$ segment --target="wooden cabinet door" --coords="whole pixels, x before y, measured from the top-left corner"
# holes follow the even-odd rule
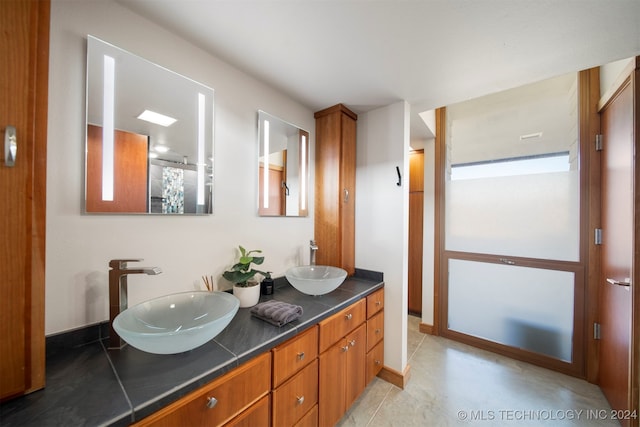
[[[44,303],[46,180],[46,140],[47,132],[49,25],[50,4],[48,0],[0,1],[0,53],[3,59],[0,74],[0,139],[3,143],[0,153],[0,234],[2,241],[0,248],[0,348],[0,401],[44,387]],[[4,140],[8,125],[15,127],[17,146],[15,167],[5,166]]]
[[[367,358],[366,365],[367,363],[366,374],[366,384],[369,384],[378,374],[381,370],[384,362],[384,341],[380,341],[370,352],[367,353]]]
[[[366,326],[363,324],[345,338],[348,349],[345,355],[345,360],[347,377],[345,393],[345,412],[353,403],[364,390],[366,385]]]
[[[341,146],[340,173],[341,182],[340,187],[342,191],[340,219],[341,257],[340,261],[341,267],[347,271],[348,275],[353,275],[355,272],[355,229],[356,173],[356,121],[350,116],[343,113],[341,117],[341,127],[342,131]]]
[[[341,340],[319,356],[319,426],[333,426],[342,416],[346,409],[346,369],[345,356],[348,349],[345,340]]]
[[[315,239],[318,245],[317,264],[337,266],[345,269],[349,275],[353,275],[355,268],[355,180],[356,156],[356,125],[357,115],[340,104],[315,113],[316,123],[315,212]]]

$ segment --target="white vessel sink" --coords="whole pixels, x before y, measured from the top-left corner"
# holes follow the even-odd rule
[[[291,285],[299,291],[305,294],[314,296],[326,294],[334,290],[343,283],[347,275],[345,270],[337,267],[317,265],[308,265],[293,267],[288,269],[285,274],[286,278]]]
[[[231,294],[224,292],[193,291],[173,294],[149,300],[129,308],[125,310],[114,319],[113,326],[118,335],[131,346],[150,353],[163,354],[171,354],[184,352],[200,346],[211,340],[227,326],[235,315],[239,307],[239,300]]]

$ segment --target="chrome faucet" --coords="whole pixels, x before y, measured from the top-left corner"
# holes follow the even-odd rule
[[[120,349],[124,346],[125,342],[118,336],[113,327],[113,322],[116,316],[127,308],[127,275],[132,274],[141,274],[154,275],[161,274],[162,270],[158,267],[145,267],[129,268],[126,263],[133,262],[139,262],[143,259],[117,259],[109,261],[109,302],[110,326],[109,349]]]
[[[318,249],[318,247],[315,241],[316,240],[310,240],[310,265],[316,265],[316,253]]]

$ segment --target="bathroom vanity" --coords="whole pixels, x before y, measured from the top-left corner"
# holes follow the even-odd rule
[[[207,344],[188,352],[171,355],[149,354],[128,346],[120,350],[107,350],[106,324],[100,327],[104,338],[86,337],[96,329],[75,332],[73,337],[48,337],[47,387],[43,390],[2,405],[0,410],[3,426],[82,425],[114,425],[159,426],[171,425],[288,426],[317,426],[325,419],[333,423],[340,418],[366,385],[383,367],[383,328],[381,323],[384,304],[382,274],[357,269],[339,288],[329,294],[317,297],[301,294],[281,278],[277,279],[274,294],[261,296],[261,301],[274,299],[302,306],[304,312],[301,318],[279,328],[251,316],[249,309],[240,309],[226,329]]]

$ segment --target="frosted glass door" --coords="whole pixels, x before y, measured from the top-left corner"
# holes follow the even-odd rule
[[[574,282],[575,276],[573,272],[549,270],[451,259],[449,263],[448,325],[451,330],[506,345],[542,354],[568,362],[572,362],[572,349],[574,306]]]
[[[567,75],[514,90],[447,107],[444,194],[444,248],[441,266],[445,283],[443,315],[448,335],[487,348],[500,349],[523,358],[556,365],[578,364],[582,356],[581,349],[574,348],[575,337],[582,339],[583,325],[576,326],[576,319],[581,319],[584,287],[580,250],[580,186],[581,180],[577,114],[576,75]]]

